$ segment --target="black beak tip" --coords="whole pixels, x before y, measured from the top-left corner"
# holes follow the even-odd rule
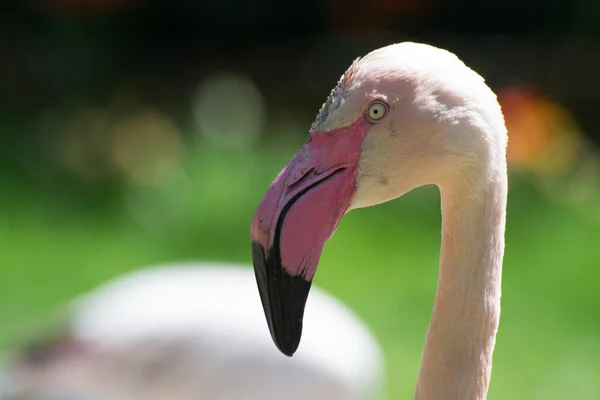
[[[299,346],[302,334],[303,316],[306,303],[312,282],[299,275],[291,275],[282,267],[278,248],[271,248],[267,257],[261,244],[253,241],[252,248],[254,268],[261,300],[272,338],[278,349],[284,354],[290,357],[295,353]]]
[[[292,357],[297,350],[299,346],[300,341],[300,337],[298,337],[298,339],[294,341],[290,341],[280,340],[275,336],[273,336],[274,341],[278,349],[285,355],[289,357]]]

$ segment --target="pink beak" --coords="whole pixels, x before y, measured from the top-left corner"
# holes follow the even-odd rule
[[[351,126],[327,132],[313,132],[308,140],[274,181],[258,207],[251,226],[253,262],[261,299],[272,338],[280,351],[289,356],[293,355],[300,343],[305,304],[323,247],[332,235],[349,206],[356,191],[356,180],[362,143],[367,132],[371,125],[362,118]]]

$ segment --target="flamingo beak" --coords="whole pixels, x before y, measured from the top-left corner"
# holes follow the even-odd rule
[[[356,189],[357,168],[363,140],[370,126],[361,120],[349,127],[324,133],[313,132],[308,141],[293,158],[271,185],[259,206],[251,225],[253,263],[261,300],[272,338],[281,352],[289,356],[293,355],[300,343],[304,311],[310,288],[324,245],[333,234],[344,214],[349,208]]]

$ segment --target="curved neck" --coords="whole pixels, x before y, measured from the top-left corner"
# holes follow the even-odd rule
[[[491,178],[478,180],[485,183],[474,186],[466,183],[440,188],[442,200],[442,241],[438,285],[433,312],[427,334],[422,363],[415,395],[417,400],[482,400],[486,398],[491,374],[493,352],[500,313],[501,277],[504,242],[507,185],[506,170],[493,172]]]

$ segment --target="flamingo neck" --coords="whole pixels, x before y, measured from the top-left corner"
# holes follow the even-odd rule
[[[428,330],[415,396],[419,400],[453,399],[470,400],[484,400],[487,395],[492,365],[492,358],[500,313],[501,279],[504,239],[507,189],[506,169],[493,173],[491,178],[478,180],[485,183],[481,185],[458,184],[451,187],[440,187],[442,202],[442,241],[438,285],[432,316]]]

